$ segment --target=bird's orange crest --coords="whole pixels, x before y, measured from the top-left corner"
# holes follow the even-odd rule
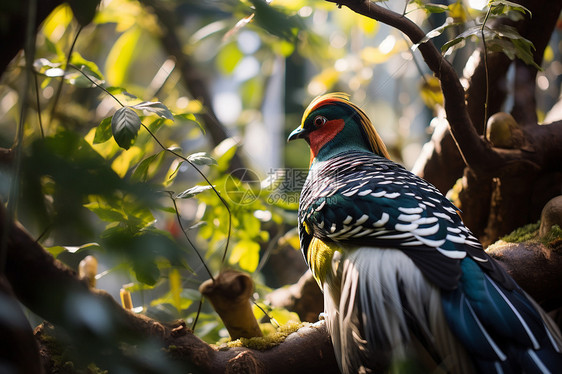
[[[373,152],[388,159],[391,159],[384,143],[378,134],[372,123],[363,110],[349,100],[349,95],[341,92],[335,92],[322,95],[315,98],[309,105],[304,112],[302,119],[301,126],[304,126],[304,122],[311,113],[322,106],[336,104],[336,103],[343,104],[349,107],[357,113],[362,127],[366,136],[371,149]]]

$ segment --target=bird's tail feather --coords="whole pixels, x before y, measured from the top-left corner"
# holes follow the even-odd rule
[[[450,331],[444,318],[439,290],[427,281],[409,257],[399,250],[389,249],[361,248],[344,255],[334,255],[332,266],[333,272],[327,276],[324,285],[326,319],[340,366],[345,373],[351,373],[376,371],[404,361],[416,355],[415,348],[424,347],[423,357],[433,359],[432,365],[441,366],[444,370],[460,373],[472,373],[472,365],[464,349]],[[412,344],[415,340],[422,344]]]
[[[511,290],[504,288],[485,273],[473,260],[465,258],[461,265],[463,273],[457,290],[442,292],[443,309],[449,325],[454,333],[459,339],[473,358],[480,371],[504,373],[519,372],[531,372],[550,373],[562,368],[562,355],[560,355],[560,332],[543,310],[527,295],[519,287]]]

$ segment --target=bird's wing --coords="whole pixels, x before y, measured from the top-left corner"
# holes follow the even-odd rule
[[[347,152],[313,167],[303,189],[300,203],[299,220],[305,233],[300,236],[306,243],[307,235],[346,245],[401,249],[420,267],[426,277],[443,289],[454,289],[461,274],[460,261],[468,255],[492,273],[499,272],[498,276],[504,281],[504,273],[488,258],[479,242],[461,220],[456,207],[433,186],[395,163],[376,155],[364,152]]]

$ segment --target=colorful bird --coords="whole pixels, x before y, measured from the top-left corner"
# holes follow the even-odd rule
[[[419,365],[454,373],[562,373],[562,337],[558,329],[545,313],[483,249],[479,241],[463,223],[456,207],[433,186],[390,160],[385,146],[365,113],[343,93],[322,95],[311,102],[304,113],[301,125],[290,134],[288,141],[303,138],[310,144],[311,166],[301,194],[298,215],[299,234],[304,257],[324,294],[326,319],[338,362],[343,373],[362,373],[404,369],[405,365]]]

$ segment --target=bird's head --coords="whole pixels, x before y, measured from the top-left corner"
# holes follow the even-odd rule
[[[303,115],[301,125],[289,135],[288,141],[301,138],[305,139],[311,148],[311,163],[317,158],[322,160],[341,152],[349,150],[359,150],[370,151],[383,157],[390,158],[385,146],[368,117],[359,107],[349,101],[347,94],[339,93],[330,93],[315,98],[307,108]]]

